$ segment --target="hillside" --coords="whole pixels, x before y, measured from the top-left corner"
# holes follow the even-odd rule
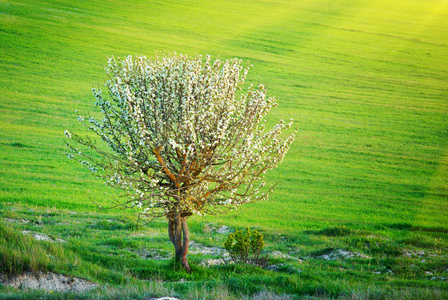
[[[206,226],[255,227],[266,235],[268,253],[280,251],[305,262],[278,260],[284,266],[278,270],[249,270],[249,274],[227,267],[197,271],[201,276],[187,278],[196,284],[207,282],[213,288],[223,285],[230,294],[255,294],[259,291],[243,285],[250,279],[278,294],[336,296],[352,295],[358,286],[362,293],[373,291],[385,297],[389,291],[403,288],[405,292],[429,289],[433,298],[447,288],[448,184],[448,2],[439,0],[359,1],[263,1],[96,1],[49,1],[0,0],[0,215],[14,228],[68,239],[61,247],[74,253],[87,265],[94,264],[112,273],[124,268],[128,277],[173,282],[184,277],[160,271],[168,262],[146,262],[141,268],[126,260],[117,268],[118,257],[127,249],[152,249],[168,240],[164,220],[136,229],[125,224],[136,223],[131,212],[99,211],[93,202],[111,204],[117,195],[79,165],[67,159],[63,131],[69,128],[81,133],[85,131],[76,119],[77,113],[96,114],[91,88],[103,88],[106,77],[104,67],[108,56],[146,55],[151,58],[158,53],[177,52],[193,56],[210,54],[214,58],[239,58],[252,67],[247,82],[265,84],[270,94],[278,99],[279,105],[269,116],[270,121],[293,118],[298,131],[295,143],[279,168],[268,175],[270,181],[278,184],[270,200],[249,205],[230,215],[190,219],[192,233],[199,244],[220,248],[224,238]],[[319,261],[313,258],[336,253],[339,249],[367,254],[369,259]],[[94,275],[101,271],[83,272],[57,265],[53,270],[81,275],[99,283],[108,281],[106,275]],[[130,233],[154,237],[146,242]],[[113,284],[118,285],[120,275],[111,275]],[[161,253],[167,257],[171,248],[167,244]],[[84,251],[85,247],[98,254],[91,257]],[[209,257],[198,254],[196,264]],[[216,276],[218,282],[210,283],[209,278]],[[174,284],[177,294],[186,295]],[[244,273],[232,279],[230,274]],[[292,287],[282,289],[286,281]],[[109,229],[110,221],[117,226]]]

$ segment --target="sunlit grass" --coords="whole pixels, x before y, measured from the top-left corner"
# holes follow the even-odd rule
[[[237,1],[125,2],[115,1],[0,1],[0,202],[6,205],[81,212],[97,212],[94,202],[110,204],[117,195],[79,165],[67,159],[63,131],[69,128],[80,133],[85,131],[76,119],[76,110],[85,114],[96,114],[91,88],[103,87],[106,76],[104,69],[107,56],[146,55],[175,51],[189,55],[206,54],[225,59],[238,56],[248,65],[253,64],[247,81],[254,84],[263,83],[280,104],[269,116],[272,124],[280,118],[296,120],[298,135],[295,143],[279,168],[268,174],[269,181],[279,185],[269,201],[249,205],[235,213],[222,217],[194,218],[190,220],[193,237],[204,241],[211,238],[201,233],[204,222],[210,222],[240,228],[255,226],[267,235],[268,251],[296,249],[302,257],[330,248],[344,247],[378,256],[368,263],[319,264],[311,262],[293,266],[304,271],[289,281],[294,287],[284,293],[318,294],[321,287],[327,295],[354,297],[420,297],[437,296],[444,283],[433,283],[424,273],[427,267],[442,271],[448,267],[441,259],[426,264],[391,255],[405,248],[425,248],[446,256],[447,246],[445,242],[448,218],[448,106],[447,73],[448,45],[448,2],[403,0],[395,1]],[[91,252],[103,249],[96,239],[86,226],[78,228],[68,227],[80,237],[87,233],[83,242],[73,242],[70,250],[87,256],[83,249],[88,246]],[[238,295],[258,292],[252,286],[244,288],[244,283],[254,278],[247,274],[228,283],[220,292]],[[337,237],[308,233],[343,227],[353,231],[354,235]],[[391,266],[401,278],[369,278],[375,270],[387,271]],[[122,245],[145,246],[142,241],[131,241],[123,234],[124,245],[116,244],[112,254],[123,253]],[[178,275],[156,271],[166,265],[143,271],[168,281]],[[95,258],[106,266],[114,265],[115,260],[100,252]],[[159,242],[165,238],[165,222],[148,225],[161,234]],[[368,235],[374,235],[379,246],[365,248]],[[271,284],[276,293],[282,293],[278,285],[262,280],[263,285]],[[209,271],[200,271],[199,280],[206,280]],[[278,235],[287,236],[287,243],[277,243]],[[104,237],[108,245],[118,243],[113,237]],[[130,214],[116,214],[134,222],[134,217]],[[369,268],[370,275],[364,278],[361,268]],[[127,268],[134,268],[130,260],[122,263]],[[177,283],[164,288],[181,290]],[[200,292],[193,287],[182,295]],[[430,292],[412,289],[427,286]],[[396,286],[407,287],[401,295]],[[292,271],[286,266],[283,275]],[[382,284],[391,280],[397,285]]]

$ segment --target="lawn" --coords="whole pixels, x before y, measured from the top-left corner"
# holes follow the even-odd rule
[[[305,1],[126,1],[21,1],[0,0],[0,213],[10,228],[43,233],[68,240],[53,251],[64,257],[78,256],[79,267],[73,269],[73,261],[48,266],[44,261],[44,269],[84,277],[100,284],[109,284],[120,294],[119,287],[150,292],[141,279],[151,280],[161,292],[188,298],[214,298],[220,290],[230,298],[266,292],[294,296],[382,298],[447,298],[448,261],[448,2],[441,0]],[[67,129],[85,132],[76,118],[77,113],[96,114],[91,88],[102,88],[106,79],[104,68],[108,56],[144,55],[149,57],[169,52],[225,58],[237,57],[252,66],[247,82],[265,84],[270,94],[278,99],[279,106],[268,115],[271,124],[280,119],[294,118],[298,133],[295,143],[278,169],[268,173],[269,182],[279,184],[269,201],[251,204],[229,215],[190,219],[192,238],[205,247],[223,247],[225,236],[207,228],[225,226],[233,228],[255,227],[266,236],[266,253],[282,252],[294,258],[272,258],[272,265],[282,266],[270,270],[235,266],[202,267],[200,262],[213,256],[191,254],[196,276],[170,271],[169,260],[142,259],[136,250],[160,248],[160,255],[167,258],[171,250],[163,219],[135,229],[135,218],[131,212],[98,211],[93,201],[108,205],[117,194],[88,173],[82,166],[67,159],[63,131]],[[339,249],[366,254],[368,258],[326,260],[321,257]],[[35,297],[35,293],[16,292],[0,285],[0,295]],[[181,278],[188,280],[187,284],[178,283]],[[112,292],[101,297],[113,298]]]

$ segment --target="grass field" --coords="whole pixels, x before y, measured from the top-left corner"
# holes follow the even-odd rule
[[[70,1],[66,0],[26,1],[0,0],[0,205],[2,217],[14,220],[6,227],[43,233],[68,240],[54,251],[64,257],[78,256],[79,267],[73,268],[73,261],[53,265],[43,262],[43,268],[86,278],[117,290],[101,297],[118,297],[120,284],[129,290],[152,292],[138,279],[148,279],[157,283],[158,291],[188,298],[238,297],[265,292],[301,296],[363,298],[448,298],[448,45],[448,2],[443,0],[353,1],[294,0],[260,1]],[[82,133],[75,111],[96,113],[91,88],[104,86],[105,78],[104,66],[107,56],[148,55],[173,51],[190,55],[210,55],[224,59],[237,57],[252,66],[247,82],[264,84],[280,104],[269,116],[270,120],[295,118],[298,131],[296,140],[282,165],[269,174],[269,180],[279,185],[269,201],[248,205],[242,210],[220,217],[192,218],[190,222],[193,239],[206,246],[222,247],[224,237],[206,229],[209,223],[234,228],[255,227],[265,234],[268,252],[281,251],[297,259],[274,258],[272,263],[283,266],[275,270],[229,266],[206,268],[198,265],[208,256],[190,255],[196,272],[192,275],[169,271],[169,262],[143,259],[128,249],[159,248],[165,256],[170,250],[164,220],[138,229],[125,225],[136,220],[129,212],[98,212],[93,202],[111,203],[115,194],[80,166],[67,159],[63,130],[69,128]],[[318,258],[337,249],[364,253],[370,258],[323,260]],[[34,293],[13,291],[0,285],[2,297],[35,297]],[[182,278],[188,279],[188,284],[177,283]]]

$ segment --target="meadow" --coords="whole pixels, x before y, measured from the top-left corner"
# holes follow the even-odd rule
[[[0,285],[0,298],[56,298],[142,299],[170,294],[184,299],[260,299],[303,298],[448,299],[448,2],[443,0],[353,1],[294,0],[204,1],[136,1],[0,0],[0,156],[1,272],[48,270],[87,279],[103,287],[86,294],[21,291]],[[246,82],[264,84],[280,105],[267,116],[273,122],[294,117],[298,134],[295,142],[280,167],[268,174],[269,181],[278,185],[269,201],[250,204],[228,215],[189,219],[192,238],[202,248],[223,247],[225,236],[215,230],[225,225],[234,230],[247,227],[255,228],[265,235],[267,254],[271,255],[271,268],[238,265],[202,266],[203,261],[220,255],[199,253],[189,255],[194,273],[173,270],[169,258],[171,250],[164,219],[138,227],[132,211],[99,211],[94,203],[111,204],[117,195],[79,165],[67,159],[63,130],[85,131],[76,119],[77,112],[96,114],[91,88],[102,88],[106,78],[104,67],[109,56],[145,55],[149,57],[170,52],[226,59],[236,57],[252,67]],[[38,241],[18,233],[24,230],[63,239],[65,243]],[[350,258],[336,255],[340,249],[357,255]]]

